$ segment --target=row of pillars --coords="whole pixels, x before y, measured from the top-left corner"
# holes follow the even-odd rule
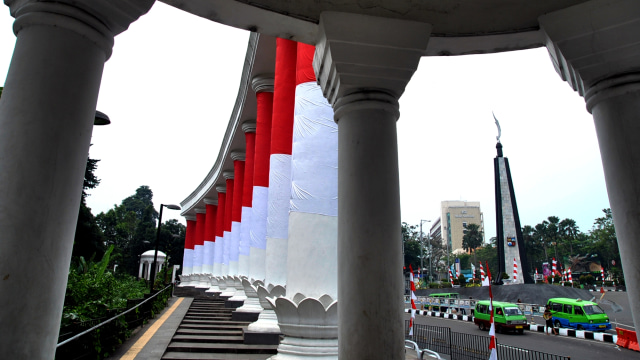
[[[8,358],[51,359],[55,351],[85,165],[103,66],[110,55],[114,37],[151,7],[153,0],[96,2],[87,0],[50,2],[6,0],[14,17],[17,41],[0,104],[0,234],[0,323],[12,327],[0,337],[0,351]],[[321,14],[313,66],[324,96],[333,109],[338,129],[338,176],[337,259],[339,305],[338,314],[339,358],[404,359],[400,238],[400,214],[396,125],[399,114],[398,101],[426,49],[432,26],[425,23],[352,14],[326,12]],[[640,184],[639,166],[640,64],[637,53],[639,3],[627,0],[607,1],[595,0],[541,17],[539,22],[558,73],[583,95],[594,118],[634,321],[640,312],[639,264],[640,246],[634,239],[640,232]]]

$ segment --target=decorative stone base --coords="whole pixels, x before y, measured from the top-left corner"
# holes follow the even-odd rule
[[[244,339],[244,344],[253,345],[279,345],[281,337],[282,334],[278,333],[270,333],[260,332],[245,330],[243,335]]]
[[[232,321],[252,322],[257,321],[260,314],[259,312],[251,312],[233,311],[232,314]]]

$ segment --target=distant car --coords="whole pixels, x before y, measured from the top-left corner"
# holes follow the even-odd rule
[[[565,327],[574,328],[580,330],[603,331],[611,329],[611,325],[608,316],[598,304],[593,302],[580,299],[562,298],[553,298],[548,300],[548,304],[551,308],[553,322],[555,327]]]
[[[525,316],[517,305],[512,303],[493,301],[494,319],[495,328],[497,332],[508,331],[514,331],[522,335],[527,324],[527,320]],[[482,300],[477,302],[474,313],[474,323],[478,326],[480,330],[488,330],[490,327],[490,321],[489,300]]]

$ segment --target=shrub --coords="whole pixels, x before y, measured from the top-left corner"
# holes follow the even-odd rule
[[[451,288],[452,286],[453,285],[449,282],[442,282],[441,285],[442,288]]]
[[[441,284],[437,282],[432,282],[428,284],[428,287],[431,288],[440,288],[441,286]]]
[[[462,274],[460,274],[460,275],[457,280],[458,280],[458,284],[462,287],[465,287],[466,283],[466,277]]]

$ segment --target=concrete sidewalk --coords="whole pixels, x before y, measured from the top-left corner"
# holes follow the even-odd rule
[[[145,360],[160,360],[176,331],[183,319],[194,298],[189,298],[171,297],[166,308],[153,319],[146,324],[134,330],[133,335],[128,339],[110,356],[105,359],[112,360],[128,359]],[[153,326],[165,316],[179,300],[180,302],[170,315],[164,320],[153,334],[150,334],[156,326]]]

